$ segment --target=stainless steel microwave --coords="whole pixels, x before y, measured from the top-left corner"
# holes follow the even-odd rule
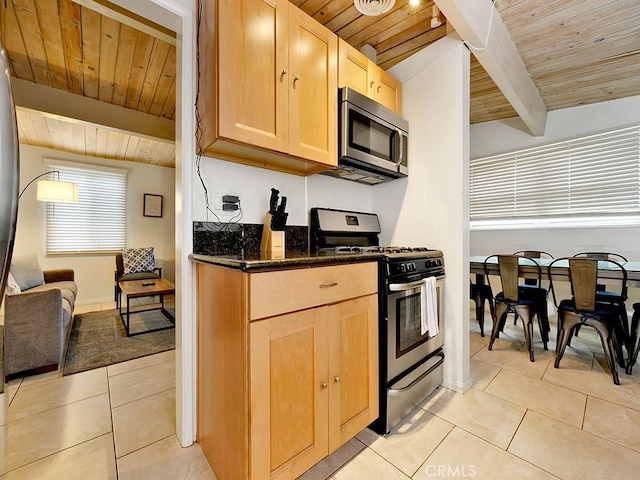
[[[373,100],[348,87],[342,87],[339,92],[339,157],[338,168],[326,173],[362,183],[375,184],[408,175],[408,122],[394,112]]]

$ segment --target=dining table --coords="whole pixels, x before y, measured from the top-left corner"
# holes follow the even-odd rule
[[[532,258],[522,257],[519,261],[519,275],[524,278],[538,278],[538,267],[539,265],[543,281],[551,276],[553,282],[559,281],[570,282],[568,259],[561,259],[557,261],[547,258]],[[470,256],[470,273],[475,275],[476,284],[485,284],[485,275],[499,275],[498,257],[494,256]],[[621,269],[607,261],[598,261],[598,284],[619,284],[623,274]],[[629,374],[632,367],[636,362],[640,348],[640,331],[640,326],[634,316],[634,321],[632,325],[627,327],[627,335],[631,335],[630,342],[633,351],[629,353],[629,360],[627,368]],[[619,263],[624,267],[627,277],[627,287],[640,288],[640,261],[627,261]],[[550,269],[549,265],[554,262]]]
[[[564,281],[569,282],[568,260],[561,260],[554,263],[549,273],[548,265],[555,260],[552,259],[538,258],[529,259],[522,256],[519,269],[524,278],[537,278],[537,267],[531,263],[532,261],[541,267],[542,278],[547,280],[550,273],[554,281]],[[608,284],[607,279],[612,283],[619,282],[621,278],[621,272],[618,268],[606,261],[599,261],[598,264],[599,271],[598,276],[598,283]],[[630,287],[640,288],[640,261],[627,261],[620,264],[625,268],[627,275],[627,286]],[[477,283],[484,284],[485,264],[485,260],[488,256],[470,256],[470,273],[475,274]],[[486,273],[490,275],[499,275],[498,260],[495,256],[487,262],[486,269]]]

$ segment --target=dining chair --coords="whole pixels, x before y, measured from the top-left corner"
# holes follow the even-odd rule
[[[548,318],[546,312],[546,289],[539,288],[544,291],[544,296],[541,291],[535,295],[523,295],[523,289],[519,284],[519,279],[522,275],[521,269],[525,268],[531,272],[535,272],[539,284],[542,277],[541,269],[534,259],[525,256],[496,254],[486,258],[484,262],[485,276],[488,284],[489,278],[488,264],[492,263],[493,259],[497,259],[502,289],[495,297],[495,318],[493,324],[491,338],[487,350],[492,350],[495,339],[499,337],[499,333],[504,327],[508,314],[513,313],[518,318],[522,318],[526,345],[529,352],[530,361],[534,362],[533,335],[533,318],[536,316],[545,351],[548,349],[549,331]]]
[[[640,303],[633,303],[633,312],[630,333],[630,339],[629,344],[631,347],[627,363],[626,371],[630,376],[632,373],[632,369],[637,360],[638,355],[640,352],[640,331],[638,331],[640,326]]]
[[[470,281],[470,299],[475,302],[476,312],[476,319],[478,322],[481,335],[484,338],[484,318],[485,310],[484,308],[485,302],[488,302],[492,321],[495,322],[495,312],[493,292],[489,283],[474,283]]]
[[[608,302],[599,302],[597,294],[597,287],[599,276],[599,261],[593,258],[583,257],[567,257],[557,259],[551,262],[548,267],[550,283],[550,290],[558,311],[558,323],[555,368],[559,368],[560,362],[576,328],[585,325],[593,327],[599,335],[602,345],[605,358],[616,385],[620,384],[615,360],[624,368],[625,364],[622,349],[622,345],[627,343],[625,331],[618,306]],[[568,262],[568,267],[572,298],[561,300],[558,304],[553,287],[553,278],[550,270],[560,262]],[[626,290],[627,274],[625,268],[619,263],[613,260],[599,260],[607,263],[607,269],[619,271],[621,276],[619,281],[622,291]]]
[[[524,283],[519,285],[521,287],[528,288],[533,286],[534,290],[521,290],[524,295],[544,295],[546,299],[547,293],[547,287],[542,286],[542,282],[534,278],[524,278]],[[553,260],[554,259],[553,255],[545,251],[537,250],[523,250],[515,252],[514,255],[522,256],[537,259]],[[535,288],[541,288],[544,287],[545,291],[535,290]],[[515,323],[517,320],[514,320],[514,325]],[[548,323],[548,317],[547,319],[547,325]]]
[[[625,303],[627,299],[627,292],[626,288],[619,292],[607,290],[606,284],[598,283],[596,289],[596,298],[598,302],[611,303],[619,308],[625,330],[626,335],[629,336],[629,325],[627,312]],[[628,261],[622,254],[607,252],[581,252],[573,255],[573,257],[580,258],[591,258],[602,261],[607,261],[611,260],[623,265]],[[580,329],[579,326],[575,332],[576,337]]]
[[[619,263],[625,263],[629,261],[621,254],[610,252],[579,252],[581,253],[574,254],[573,257],[585,257],[594,258],[598,260],[611,260],[615,261]]]
[[[535,250],[523,250],[515,252],[514,251],[514,255],[527,256],[525,257],[534,258],[544,258],[553,260],[554,259],[553,255],[545,251]]]

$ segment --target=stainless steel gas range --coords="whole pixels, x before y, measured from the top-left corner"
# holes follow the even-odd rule
[[[445,270],[443,252],[425,247],[379,247],[380,222],[376,214],[318,208],[312,208],[310,225],[311,245],[313,252],[352,255],[378,253],[380,257],[379,274],[379,353],[380,417],[369,427],[379,433],[386,433],[441,384],[444,358],[443,307]]]

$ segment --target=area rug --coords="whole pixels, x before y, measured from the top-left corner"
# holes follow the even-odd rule
[[[63,370],[63,375],[68,375],[170,350],[175,348],[175,329],[164,330],[127,337],[117,309],[77,314],[74,318]],[[151,329],[170,325],[169,320],[158,310],[131,314],[130,331],[134,333],[143,330]],[[173,313],[173,306],[166,308]]]

